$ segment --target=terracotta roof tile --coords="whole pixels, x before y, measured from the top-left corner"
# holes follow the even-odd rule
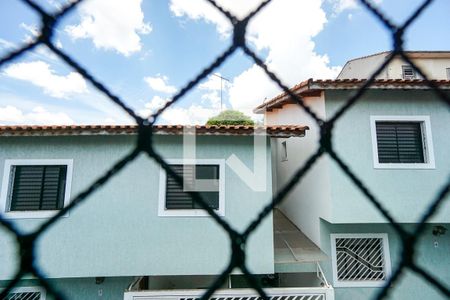
[[[307,126],[287,125],[289,126],[256,126],[258,127],[239,125],[223,125],[219,126],[199,125],[192,126],[174,125],[156,125],[152,127],[155,135],[179,135],[183,134],[185,128],[191,134],[195,128],[195,135],[213,135],[220,136],[224,135],[233,136],[248,136],[262,134],[266,131],[266,134],[272,137],[284,137],[305,136],[305,131],[309,129]],[[82,135],[120,135],[137,134],[138,125],[62,125],[54,126],[18,125],[12,126],[0,126],[0,136],[59,136]]]
[[[348,89],[359,89],[366,83],[367,79],[353,79],[317,80],[309,79],[294,86],[289,90],[296,95],[302,95],[313,92],[318,91],[333,89],[347,90]],[[425,80],[419,79],[406,80],[400,79],[376,79],[372,83],[367,89],[431,89]],[[267,109],[271,109],[271,107],[278,106],[291,102],[293,100],[284,92],[277,96],[261,104],[254,109],[254,113],[262,113]],[[429,80],[435,85],[442,89],[450,90],[450,80]]]

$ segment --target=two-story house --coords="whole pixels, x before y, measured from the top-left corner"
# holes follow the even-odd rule
[[[408,58],[424,72],[428,79],[443,80],[450,80],[450,51],[404,51]],[[350,60],[346,63],[337,77],[337,79],[368,79],[376,70],[380,66],[391,56],[392,52],[386,51]],[[376,79],[401,79],[408,80],[421,78],[414,69],[399,56],[394,56],[391,62],[376,77]]]
[[[38,239],[35,264],[54,287],[69,299],[130,299],[198,299],[227,265],[231,254],[229,239],[225,231],[195,203],[175,181],[148,156],[141,154],[79,205],[64,215]],[[386,220],[333,161],[325,155],[317,161],[276,210],[266,218],[249,240],[246,249],[248,267],[273,299],[368,299],[378,291],[400,259],[401,240]],[[388,69],[337,122],[333,132],[333,146],[335,151],[404,229],[411,231],[446,179],[450,163],[447,153],[450,147],[448,106],[419,78],[412,79],[408,66],[395,58]],[[189,185],[206,179],[208,185],[196,189],[216,213],[238,231],[244,230],[276,193],[318,148],[319,130],[316,123],[287,95],[283,94],[260,105],[255,111],[265,114],[266,136],[246,126],[197,126],[195,134],[181,126],[156,126],[153,140],[156,150]],[[87,188],[115,163],[136,148],[136,126],[2,126],[0,130],[0,217],[10,222],[23,233],[31,233]],[[307,80],[292,88],[319,117],[329,119],[364,82],[389,53],[373,55],[381,61],[371,62],[372,56],[350,61],[336,80]],[[417,247],[416,260],[443,284],[450,282],[450,237],[450,208],[447,201],[429,223]],[[15,237],[0,225],[0,290],[7,285],[19,269],[20,255]],[[446,299],[411,271],[406,271],[402,279],[391,288],[394,299]],[[450,81],[444,77],[449,67],[445,52],[410,52],[410,57],[425,70],[440,88],[448,92]],[[234,270],[215,295],[227,299],[257,298],[239,270]],[[52,298],[35,278],[26,274],[5,299],[47,300]]]
[[[419,78],[411,67],[396,56],[351,108],[337,120],[332,134],[333,149],[342,160],[363,183],[380,203],[405,230],[412,232],[420,219],[448,179],[450,139],[450,118],[449,107],[423,80]],[[393,269],[401,259],[401,239],[392,228],[388,221],[334,161],[327,155],[323,155],[313,166],[280,206],[280,210],[329,257],[321,263],[327,277],[332,279],[336,299],[371,299],[384,286]],[[275,140],[273,146],[274,183],[279,188],[283,187],[295,172],[316,152],[319,146],[320,129],[317,124],[293,99],[284,93],[256,107],[255,112],[263,114],[267,126],[305,124],[310,128],[306,137],[300,140]],[[390,53],[385,52],[348,61],[336,80],[306,80],[290,89],[295,94],[301,96],[308,107],[324,120],[330,119],[365,82]],[[429,222],[416,248],[415,256],[416,262],[444,285],[450,286],[450,204],[447,200]],[[450,52],[408,52],[409,57],[448,95],[450,87],[449,73],[450,63]],[[412,271],[407,269],[400,280],[390,288],[392,299],[448,299],[444,295]]]
[[[144,154],[140,154],[83,202],[65,214],[38,238],[35,264],[55,289],[70,299],[193,299],[199,297],[226,267],[231,257],[231,247],[227,233],[191,199],[184,189],[153,160]],[[31,233],[88,188],[117,162],[135,149],[137,126],[1,126],[0,131],[0,167],[1,172],[0,217],[10,222],[22,233]],[[307,128],[303,126],[269,126],[257,132],[248,126],[203,126],[189,127],[160,125],[153,128],[153,142],[155,149],[187,183],[200,182],[195,188],[215,212],[235,230],[242,232],[272,198],[272,166],[270,150],[273,139],[303,139]],[[315,262],[325,255],[279,213],[267,217],[251,236],[246,246],[247,266],[272,296],[294,296],[298,299],[333,299],[333,289],[323,283],[323,274],[317,278]],[[20,255],[15,238],[7,229],[0,225],[0,287],[5,287],[19,270]],[[47,300],[52,298],[32,275],[25,274],[5,299]],[[257,295],[238,270],[234,270],[216,294],[234,300]],[[313,250],[310,259],[292,260],[288,240],[293,247],[296,242]],[[256,186],[250,176],[257,176]],[[308,262],[305,267],[299,262]]]

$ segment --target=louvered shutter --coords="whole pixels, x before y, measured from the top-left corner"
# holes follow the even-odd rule
[[[171,175],[167,173],[166,180],[166,209],[197,209],[201,207],[194,202],[189,194],[183,191],[183,187],[179,185]],[[182,166],[184,165],[170,165],[174,172],[184,178],[187,183],[192,182],[196,179],[219,179],[219,165],[197,165],[195,169],[195,175],[194,173],[194,169],[192,165]],[[211,208],[215,209],[219,209],[219,192],[207,192],[197,191]]]
[[[14,166],[12,171],[13,175],[12,191],[9,211],[25,211],[48,210],[57,210],[62,208],[64,203],[65,186],[67,170],[67,166],[63,165],[35,165],[31,166]]]
[[[414,69],[410,66],[402,66],[402,69],[403,79],[408,80],[414,79],[416,77]]]
[[[42,295],[41,292],[37,291],[34,291],[30,292],[15,292],[11,293],[6,296],[5,300],[40,300],[42,299]]]
[[[336,238],[336,248],[337,272],[338,280],[343,281],[378,281],[386,279],[385,263],[383,249],[383,242],[382,238]]]
[[[378,157],[379,163],[423,163],[425,162],[422,137],[422,131],[420,122],[376,122],[377,143],[378,151]]]

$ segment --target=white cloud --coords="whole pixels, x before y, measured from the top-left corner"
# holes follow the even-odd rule
[[[0,38],[0,49],[8,49],[15,48],[16,46],[15,44],[7,40]]]
[[[13,106],[9,105],[8,105],[4,107],[0,107],[0,122],[3,123],[8,122],[15,123],[13,122],[21,123],[23,119],[23,115],[22,111]]]
[[[358,7],[358,2],[357,4],[356,0],[329,0],[332,4],[334,13],[338,14],[339,13],[345,10],[350,9],[354,9]]]
[[[24,125],[71,125],[75,123],[66,113],[62,112],[48,112],[45,108],[38,106],[34,108],[30,111],[26,113],[12,105],[8,105],[4,107],[0,107],[0,124],[5,125],[19,124]]]
[[[159,96],[154,96],[149,102],[145,104],[143,109],[139,110],[138,113],[141,116],[146,118],[147,117],[154,113],[164,106],[164,104],[170,100],[170,99],[163,98]]]
[[[198,85],[199,89],[204,90],[216,91],[220,91],[220,88],[225,89],[229,86],[229,82],[227,78],[221,79],[222,75],[219,73],[214,73],[214,75],[210,75],[208,76],[206,81]]]
[[[218,106],[216,107],[206,107],[203,105],[194,104],[189,107],[185,108],[185,107],[172,106],[168,108],[162,113],[158,119],[159,124],[183,125],[190,124],[205,124],[209,118],[218,114],[219,110]],[[152,114],[156,112],[166,104],[170,99],[168,98],[163,98],[159,96],[154,96],[149,102],[145,104],[143,109],[138,110],[138,114],[142,117],[147,118]]]
[[[43,89],[45,93],[57,98],[67,98],[74,94],[78,94],[87,92],[87,86],[85,81],[81,75],[75,72],[71,72],[64,76],[60,75],[56,75],[54,70],[46,62],[40,61],[35,61],[31,62],[26,62],[13,64],[7,67],[4,71],[4,75],[17,79],[29,82]]]
[[[56,41],[55,46],[59,49],[63,49],[63,45],[61,41],[59,39],[57,40]]]
[[[230,83],[227,79],[223,78],[220,73],[214,73],[214,75],[209,75],[206,81],[200,84],[198,87],[199,90],[204,92],[201,97],[202,103],[216,109],[220,108],[221,102],[221,92],[223,97],[227,93]]]
[[[65,26],[65,31],[74,39],[87,38],[92,39],[95,47],[108,50],[112,49],[126,56],[130,55],[141,50],[142,47],[140,35],[149,34],[152,30],[151,24],[144,22],[144,14],[141,8],[142,0],[130,0],[126,1],[120,0],[92,0],[82,2],[79,6],[79,10],[81,21],[78,25]]]
[[[24,29],[26,33],[23,40],[26,43],[31,43],[38,38],[40,32],[37,25],[35,24],[27,24],[22,22],[20,25],[20,28]],[[55,61],[58,59],[56,55],[44,45],[40,45],[33,49],[32,53],[38,56]],[[63,47],[61,42],[58,38],[58,40],[56,40],[55,45],[57,48],[62,49]]]
[[[25,36],[24,41],[27,43],[31,43],[35,38],[39,36],[39,31],[36,25],[32,24],[30,25],[22,22],[20,25],[20,28],[24,29],[27,33]]]
[[[153,77],[145,77],[144,80],[149,86],[149,87],[155,91],[164,93],[168,94],[172,94],[176,92],[177,91],[176,87],[172,86],[167,83],[168,79],[166,76],[160,75],[158,74],[157,76]]]
[[[221,102],[220,91],[212,91],[207,93],[206,93],[201,96],[202,102],[202,104],[205,104],[210,106],[214,108],[220,108]]]
[[[332,5],[334,14],[338,14],[344,11],[345,10],[357,9],[357,8],[361,7],[357,0],[328,0]],[[381,0],[371,0],[373,1],[369,1],[376,5],[378,5],[383,1]]]
[[[112,118],[106,118],[100,123],[107,125],[111,125],[116,124],[118,123],[116,119]]]
[[[62,3],[59,2],[61,1],[55,0],[47,0],[47,3],[52,6],[56,8],[58,10],[59,10],[63,7]],[[70,1],[72,0],[67,0]]]
[[[28,55],[31,55],[40,59],[52,61],[57,61],[58,57],[50,50],[49,50],[47,46],[43,45],[39,45],[29,52],[28,51]],[[34,24],[27,24],[22,22],[19,26],[20,28],[24,29],[26,33],[23,39],[23,43],[30,43],[38,37],[39,33],[38,27]],[[19,48],[19,45],[9,41],[0,38],[0,48],[9,49]],[[55,44],[58,48],[62,48],[62,43],[58,39]]]
[[[218,31],[224,36],[227,36],[232,28],[231,24],[226,17],[210,4],[206,1],[202,0],[192,0],[188,1],[182,0],[171,0],[170,8],[176,17],[187,17],[194,20],[203,20],[216,26]],[[238,18],[243,18],[250,12],[257,7],[261,0],[249,0],[243,1],[223,0],[221,1],[217,1],[220,5],[229,10]]]
[[[208,108],[198,105],[194,104],[187,108],[177,107],[172,108],[168,108],[161,116],[158,123],[162,124],[181,125],[185,125],[189,124],[192,125],[205,124],[208,119],[218,114],[219,113],[218,109]]]
[[[312,40],[323,28],[327,20],[325,13],[321,7],[322,1],[318,0],[303,1],[291,0],[279,0],[270,3],[251,20],[247,32],[247,41],[259,51],[266,53],[265,62],[267,66],[279,76],[286,85],[291,86],[310,77],[321,78],[334,78],[338,73],[340,67],[330,67],[327,55],[320,55],[315,52],[315,45]],[[230,101],[233,107],[248,113],[267,97],[275,96],[280,90],[264,73],[258,66],[254,65],[233,79],[229,91]],[[203,1],[193,1],[171,0],[171,10],[177,16],[183,16],[197,20],[202,20],[215,25],[218,32],[224,36],[229,35],[231,28],[228,21],[215,10]],[[251,1],[243,1],[221,0],[218,3],[239,17],[244,16],[261,1]]]
[[[220,112],[220,93],[221,85],[220,78],[211,74],[207,79],[196,88],[203,94],[199,97],[202,99],[201,104],[193,104],[188,107],[180,107],[176,106],[167,108],[159,118],[157,123],[164,124],[205,124],[208,119],[216,115]],[[173,93],[176,91],[175,87],[167,85],[168,77],[161,75],[154,77],[146,77],[145,80],[153,90],[166,93]],[[143,109],[139,110],[138,114],[143,117],[147,117],[156,112],[166,104],[171,99],[158,96],[154,96],[149,102],[145,104]],[[223,88],[226,89],[226,82],[223,82]]]

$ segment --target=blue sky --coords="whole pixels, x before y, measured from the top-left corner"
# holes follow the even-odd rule
[[[203,0],[87,0],[59,23],[54,40],[55,44],[70,55],[135,110],[145,116],[159,107],[226,49],[230,44],[231,27],[223,17]],[[374,17],[353,0],[275,0],[251,22],[247,35],[248,44],[289,87],[308,78],[334,78],[348,59],[391,49],[391,40],[388,32]],[[132,123],[128,116],[43,46],[0,68],[0,124],[103,124]],[[247,113],[266,98],[274,97],[280,90],[239,50],[215,73],[227,79],[222,82],[223,108],[235,108]],[[450,50],[450,1],[436,0],[410,28],[406,37],[406,48],[410,50]],[[210,76],[161,117],[160,123],[178,124],[191,123],[201,124],[220,111],[220,79],[216,76]],[[0,5],[0,56],[4,55],[9,51],[35,38],[40,23],[37,15],[18,0],[1,0]],[[403,22],[422,1],[416,0],[375,0],[376,5],[397,23]],[[243,1],[221,0],[222,4],[238,16],[243,17],[260,1],[254,0]],[[63,0],[35,0],[49,11],[57,10]]]

